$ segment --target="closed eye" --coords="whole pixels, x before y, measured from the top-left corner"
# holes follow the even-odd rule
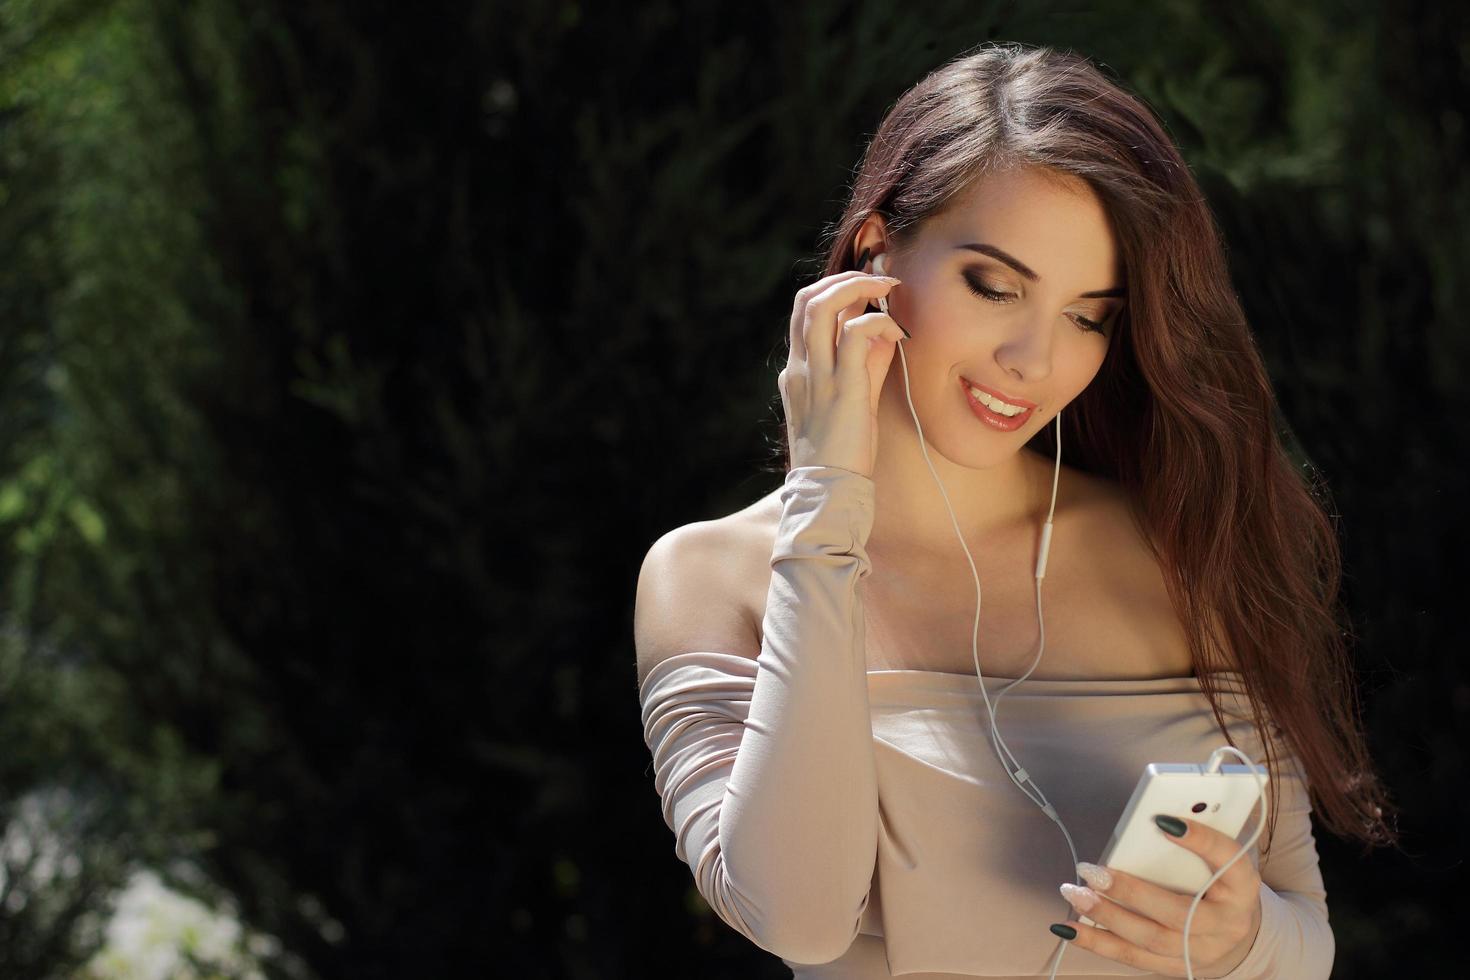
[[[1014,294],[996,291],[987,287],[981,282],[965,274],[964,279],[971,292],[992,302],[999,303],[1011,303],[1015,298]],[[1105,333],[1102,323],[1079,315],[1073,317],[1083,332]]]

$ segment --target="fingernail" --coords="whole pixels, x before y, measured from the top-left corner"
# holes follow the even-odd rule
[[[1109,869],[1087,862],[1079,862],[1076,866],[1077,872],[1091,887],[1100,891],[1105,891],[1113,885],[1113,879]]]
[[[906,338],[911,339],[911,335],[900,323],[899,325],[896,320],[894,322],[903,333]]]
[[[865,248],[859,257],[857,263],[857,267],[860,271],[866,266],[870,253],[870,248]]]
[[[1076,938],[1076,932],[1075,928],[1064,924],[1056,923],[1049,927],[1051,932],[1057,936],[1069,941]]]
[[[1154,817],[1155,824],[1163,831],[1177,838],[1185,835],[1187,827],[1181,820],[1169,815],[1159,814]]]
[[[876,276],[877,278],[895,285],[899,284],[903,281],[896,277],[884,275]]]
[[[1060,887],[1061,896],[1066,900],[1079,912],[1086,913],[1092,910],[1099,900],[1098,896],[1088,888],[1079,887],[1071,883],[1063,883]]]

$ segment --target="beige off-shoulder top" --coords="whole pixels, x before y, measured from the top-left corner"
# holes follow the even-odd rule
[[[724,923],[784,961],[798,978],[1031,977],[1047,974],[1059,941],[1047,926],[1076,916],[1057,888],[1077,878],[1062,831],[1008,778],[992,747],[986,704],[976,675],[913,670],[866,670],[859,581],[872,570],[864,548],[874,515],[874,482],[862,474],[835,466],[794,467],[785,478],[759,659],[696,649],[661,660],[639,687],[643,726],[665,820],[702,896]],[[995,702],[1011,678],[984,678],[1006,745],[1042,789],[1071,834],[1080,860],[1096,862],[1146,763],[1204,761],[1224,740],[1196,677],[1131,680],[1026,680]],[[1249,855],[1261,876],[1262,921],[1254,947],[1226,980],[1327,980],[1335,952],[1304,782],[1294,756],[1283,772],[1271,771],[1280,793],[1275,836],[1263,865],[1256,842]],[[1260,766],[1266,762],[1236,673],[1216,675],[1234,743]],[[1156,976],[1072,945],[1062,957],[1058,977]],[[1259,803],[1237,839],[1244,843],[1259,820]]]

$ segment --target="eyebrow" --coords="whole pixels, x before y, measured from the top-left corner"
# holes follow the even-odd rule
[[[1018,259],[1012,256],[997,246],[984,243],[966,243],[955,247],[959,249],[966,249],[990,256],[1008,265],[1032,283],[1040,281],[1040,276]],[[1080,293],[1078,298],[1105,298],[1126,296],[1126,289],[1120,285],[1107,289]]]

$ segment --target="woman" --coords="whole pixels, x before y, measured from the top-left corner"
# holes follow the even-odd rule
[[[1193,898],[1068,856],[1097,857],[1148,762],[1203,762],[1218,744],[1237,745],[1271,777],[1263,844],[1225,869],[1188,920],[1194,977],[1328,977],[1335,952],[1309,812],[1342,837],[1397,843],[1359,726],[1353,683],[1336,616],[1340,561],[1332,524],[1279,441],[1269,380],[1231,286],[1218,232],[1187,166],[1149,110],[1079,56],[1043,48],[989,44],[934,71],[893,105],[868,148],[846,212],[831,233],[824,277],[797,293],[780,389],[786,412],[785,483],[741,513],[673,530],[651,547],[640,576],[635,617],[640,703],[665,818],[701,893],[721,919],[805,977],[959,976],[1124,975],[1184,976],[1183,931]],[[1217,871],[1244,844],[1191,820],[1177,842]],[[1055,547],[1043,564],[1052,619],[1042,616],[1038,553],[1044,521]],[[1056,430],[1066,429],[1066,467],[1055,462]],[[1010,765],[993,742],[992,721],[1015,756]]]

